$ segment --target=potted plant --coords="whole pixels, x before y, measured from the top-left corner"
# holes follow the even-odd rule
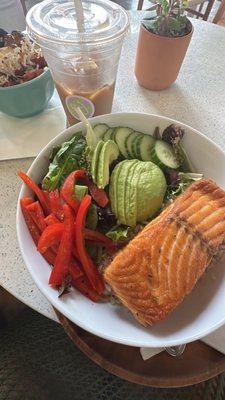
[[[156,0],[155,7],[155,11],[148,17],[143,20],[140,29],[137,52],[136,58],[135,75],[140,85],[151,90],[159,90],[167,88],[175,81],[177,77],[193,33],[193,27],[190,21],[184,14],[185,9],[188,5],[187,0]]]

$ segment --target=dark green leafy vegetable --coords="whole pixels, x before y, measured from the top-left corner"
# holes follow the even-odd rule
[[[176,170],[168,168],[165,168],[164,173],[166,179],[167,185],[172,186],[170,187],[175,187],[179,183],[181,179],[179,175],[179,172]]]
[[[195,173],[185,173],[182,172],[178,173],[178,177],[175,185],[174,182],[169,185],[168,185],[166,193],[164,200],[164,205],[168,203],[173,201],[175,198],[185,191],[188,186],[194,181],[197,181],[203,178],[203,174]]]
[[[53,148],[51,152],[49,157],[49,161],[52,162],[55,156],[58,152],[60,150],[61,146],[57,146],[53,147]]]
[[[106,234],[106,236],[110,238],[113,242],[117,243],[121,243],[130,241],[132,238],[136,236],[138,232],[142,229],[144,225],[139,224],[132,228],[127,226],[121,225],[116,225],[111,228]]]
[[[179,126],[179,125],[172,124],[165,128],[162,134],[162,140],[166,141],[169,144],[174,145],[178,142],[179,144],[182,138],[183,138],[185,133],[184,129]]]
[[[95,204],[93,203],[91,203],[87,214],[86,223],[87,228],[94,230],[97,228],[98,221],[98,217],[97,208]]]
[[[181,165],[181,169],[185,172],[194,172],[194,168],[182,144],[182,140],[184,136],[185,132],[184,129],[179,126],[179,125],[172,124],[165,128],[165,129],[162,134],[162,140],[173,146],[175,154]]]
[[[91,162],[93,154],[93,150],[88,146],[87,145],[83,153],[81,159],[80,157],[79,164],[82,169],[83,167],[91,176]]]
[[[61,186],[65,178],[73,171],[79,168],[84,167],[84,156],[86,145],[86,141],[81,132],[77,132],[69,141],[62,144],[62,146],[54,148],[51,155],[51,161],[48,172],[44,178],[42,182],[42,188],[45,190],[51,191]]]
[[[116,225],[106,233],[106,236],[110,238],[113,242],[117,242],[126,241],[128,238],[129,231],[131,228],[126,226],[118,225]]]
[[[113,214],[110,206],[105,207],[103,208],[96,204],[97,213],[98,217],[98,228],[101,232],[105,233],[109,231],[112,227],[116,225],[116,218],[114,214]]]
[[[87,243],[86,246],[89,256],[94,260],[95,264],[95,265],[100,266],[102,261],[103,255],[105,255],[105,253],[102,247]]]

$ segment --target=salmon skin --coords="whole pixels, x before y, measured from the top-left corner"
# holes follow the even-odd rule
[[[132,312],[134,316],[142,325],[147,326],[163,320],[182,302],[184,298],[193,288],[198,280],[202,275],[221,245],[225,238],[225,192],[210,180],[203,179],[193,183],[155,219],[148,224],[129,244],[118,253],[104,271],[104,278],[120,301]]]

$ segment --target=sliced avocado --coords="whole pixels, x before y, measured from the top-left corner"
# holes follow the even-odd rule
[[[118,178],[117,183],[117,199],[116,197],[117,205],[117,216],[119,224],[126,224],[127,217],[126,213],[126,209],[125,206],[127,202],[126,192],[127,188],[127,180],[129,173],[133,166],[133,165],[137,163],[137,160],[126,160],[121,163],[122,165]]]
[[[74,189],[75,197],[78,201],[81,201],[84,196],[88,193],[88,187],[86,186],[79,185],[75,185]]]
[[[131,169],[127,180],[126,198],[125,201],[126,221],[126,225],[133,227],[136,226],[137,222],[137,193],[138,187],[137,183],[141,172],[141,165],[140,163],[137,159],[136,162]]]
[[[109,180],[109,167],[112,162],[113,161],[117,159],[119,155],[119,150],[117,145],[114,141],[110,140],[103,142],[104,144],[101,149],[99,155],[97,170],[97,186],[100,188],[104,189],[107,184],[108,186]]]
[[[157,212],[161,205],[166,191],[167,186],[166,182],[165,177],[161,169],[155,164],[150,161],[145,161],[147,162],[142,162],[141,173],[138,180],[137,185],[137,202],[138,206],[137,211],[137,222],[143,221],[153,216]]]
[[[109,190],[112,211],[116,215],[119,224],[123,224],[132,227],[136,226],[138,222],[143,222],[155,214],[161,206],[167,187],[165,178],[163,173],[159,167],[150,161],[145,162],[137,160],[124,160],[116,166],[111,176]]]
[[[117,217],[117,200],[116,202],[117,196],[117,182],[119,174],[123,164],[122,163],[124,162],[119,162],[113,170],[110,178],[109,189],[109,195],[111,206],[112,211]]]
[[[94,150],[94,151],[92,158],[91,167],[91,172],[92,178],[95,183],[97,183],[97,177],[98,163],[100,152],[104,144],[104,142],[105,141],[101,140],[97,143],[97,145]]]

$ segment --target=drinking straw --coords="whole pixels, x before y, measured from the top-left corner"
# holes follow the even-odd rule
[[[76,14],[77,27],[80,34],[85,32],[84,13],[83,9],[82,0],[74,0],[74,3]],[[86,61],[86,68],[87,72],[90,72],[90,68],[96,68],[97,66],[97,64],[93,61],[95,60],[91,60],[88,55],[89,51],[87,47],[87,50],[86,47],[84,43],[81,43],[81,48],[83,51],[83,61]],[[90,61],[94,62],[93,63],[91,67]],[[85,70],[85,65],[84,68]]]
[[[78,30],[80,33],[85,32],[84,18],[84,14],[83,9],[82,0],[74,0],[74,4],[76,13],[76,18]]]
[[[79,107],[76,107],[75,110],[78,115],[80,120],[83,124],[86,129],[86,139],[89,146],[93,148],[97,145],[98,140],[94,131],[89,121],[85,116]]]

